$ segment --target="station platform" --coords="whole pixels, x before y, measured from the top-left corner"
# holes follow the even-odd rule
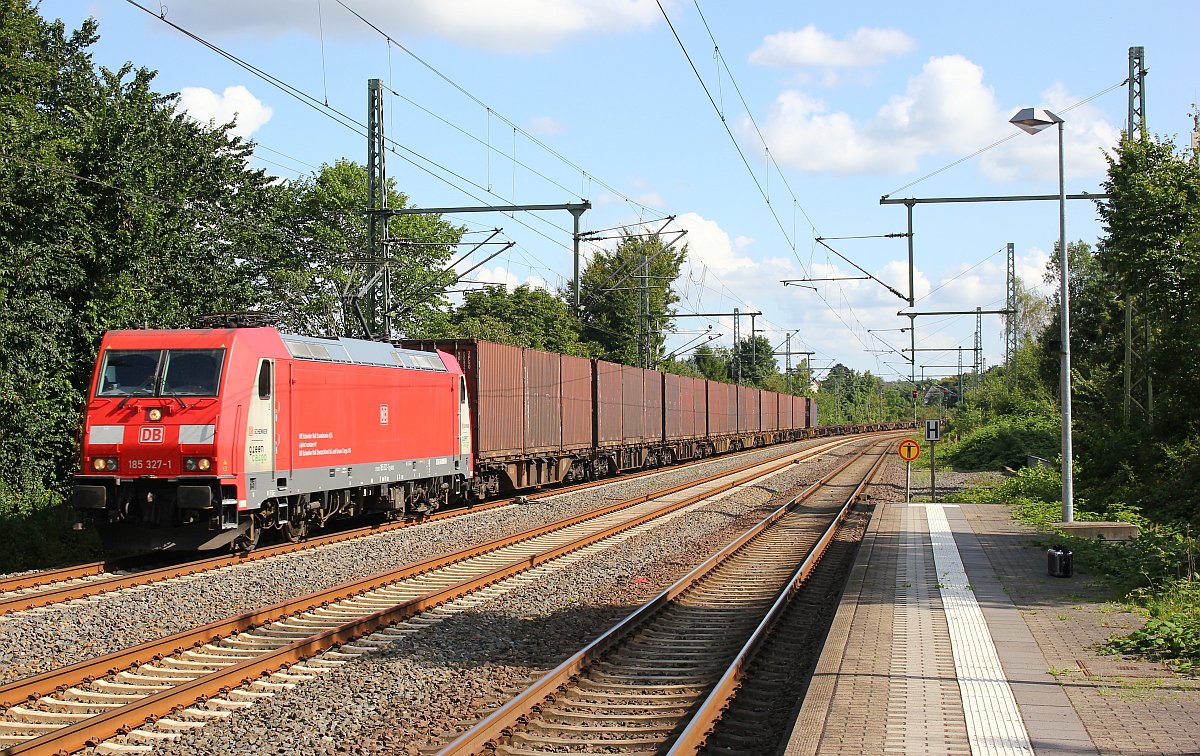
[[[1012,520],[1007,506],[878,502],[785,752],[789,756],[811,754],[929,753],[934,754],[1200,754],[1200,681],[1176,676],[1161,665],[1100,655],[1093,646],[1110,635],[1137,627],[1137,619],[1105,601],[1087,576],[1049,577],[1044,547],[1033,546],[1034,531]]]

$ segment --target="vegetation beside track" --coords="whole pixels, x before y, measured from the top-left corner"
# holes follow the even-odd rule
[[[1055,535],[1053,539],[1072,549],[1080,566],[1107,579],[1114,590],[1147,618],[1142,630],[1110,640],[1108,650],[1164,660],[1180,672],[1200,673],[1200,576],[1196,563],[1200,540],[1200,404],[1194,400],[1200,373],[1193,349],[1200,340],[1200,158],[1194,149],[1179,149],[1171,138],[1141,133],[1124,139],[1108,157],[1107,200],[1096,204],[1106,233],[1095,248],[1083,243],[1068,243],[1070,282],[1075,518],[1081,520],[1122,520],[1139,526],[1139,537],[1130,543],[1101,543]],[[950,415],[961,440],[938,457],[961,467],[992,466],[1019,451],[1051,459],[1053,467],[1022,471],[992,490],[961,493],[961,500],[1011,502],[1019,519],[1044,527],[1061,519],[1057,432],[1061,329],[1055,299],[1040,300],[1018,285],[1016,323],[1020,348],[1008,364],[990,370]],[[1059,259],[1050,259],[1044,281],[1058,287]]]
[[[98,536],[92,531],[72,531],[62,494],[53,490],[43,489],[17,496],[0,491],[0,574],[36,568],[40,569],[97,560],[101,558],[101,549]]]
[[[1144,627],[1126,636],[1112,636],[1104,650],[1160,660],[1184,674],[1200,674],[1200,575],[1196,564],[1200,551],[1200,540],[1186,525],[1154,523],[1134,508],[1115,505],[1095,509],[1086,499],[1075,499],[1075,518],[1079,521],[1122,521],[1137,525],[1140,532],[1136,540],[1108,542],[1066,535],[1054,529],[1053,524],[1061,521],[1061,476],[1057,468],[1024,468],[994,487],[971,489],[946,498],[965,503],[1004,503],[1012,506],[1015,518],[1039,528],[1041,545],[1061,545],[1073,552],[1076,565],[1089,573],[1102,577],[1115,595],[1146,620]]]

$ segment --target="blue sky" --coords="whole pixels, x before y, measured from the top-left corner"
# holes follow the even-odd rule
[[[398,145],[387,172],[418,207],[593,202],[581,221],[585,231],[641,223],[687,231],[689,262],[677,285],[681,314],[762,310],[754,325],[779,347],[793,330],[792,349],[813,351],[817,369],[839,362],[889,378],[909,375],[909,364],[879,342],[907,349],[909,334],[874,330],[907,327],[906,303],[873,280],[818,282],[818,290],[782,286],[780,279],[861,276],[813,239],[904,232],[904,206],[880,206],[879,197],[934,197],[1057,193],[1057,145],[1053,129],[1028,137],[1007,122],[1021,106],[1047,107],[1065,118],[1067,193],[1099,192],[1108,149],[1126,123],[1128,47],[1145,47],[1147,119],[1151,131],[1189,142],[1192,104],[1200,100],[1195,41],[1200,5],[1189,0],[1120,2],[898,3],[700,2],[629,0],[215,0],[148,4],[153,16],[124,0],[43,1],[40,12],[74,27],[88,14],[101,22],[94,62],[114,69],[127,61],[156,70],[159,90],[182,93],[186,112],[201,120],[238,118],[239,130],[258,144],[256,166],[291,179],[343,157],[365,163],[365,138],[328,115],[365,124],[368,78],[381,78],[390,90],[385,105],[388,136]],[[1057,236],[1056,202],[917,206],[914,213],[917,312],[1004,307],[1004,246],[1015,244],[1018,276],[1037,287]],[[501,227],[515,246],[471,275],[472,280],[559,286],[571,276],[571,218],[566,212],[456,216],[473,230]],[[918,352],[918,376],[956,372],[957,346],[973,347],[975,317],[917,317],[917,347],[948,352]],[[909,288],[905,239],[831,239],[834,248],[901,293]],[[163,23],[159,15],[315,99],[308,105]],[[1091,202],[1071,202],[1067,219],[1068,238],[1094,242],[1102,233]],[[709,324],[729,344],[732,317],[680,319],[672,347],[695,340]],[[983,348],[988,366],[1004,359],[1000,318],[983,317]]]

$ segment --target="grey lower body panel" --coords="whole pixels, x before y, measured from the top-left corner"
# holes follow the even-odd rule
[[[469,477],[471,469],[470,455],[446,457],[386,461],[367,464],[300,468],[289,471],[264,472],[247,474],[245,488],[247,509],[258,509],[265,500],[273,498],[318,493],[337,490],[387,485],[422,479],[441,477]]]

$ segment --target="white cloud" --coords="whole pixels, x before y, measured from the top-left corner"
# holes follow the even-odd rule
[[[1060,82],[1042,92],[1038,106],[1044,106],[1064,118],[1064,169],[1067,182],[1084,178],[1094,179],[1107,173],[1107,164],[1104,155],[1115,147],[1120,137],[1120,128],[1108,123],[1100,110],[1091,105],[1084,105],[1065,111],[1080,98],[1071,95]],[[1025,181],[1031,179],[1057,182],[1057,129],[1046,129],[1034,135],[1024,134],[1006,122],[1019,108],[1014,106],[999,114],[1007,127],[1018,135],[1000,147],[982,155],[979,169],[989,178],[999,181]],[[1080,189],[1067,186],[1069,194]]]
[[[427,35],[446,37],[465,46],[504,52],[530,53],[550,50],[572,40],[604,34],[623,34],[644,31],[662,19],[655,0],[484,0],[358,0],[352,4],[356,12],[393,37]],[[171,8],[170,20],[198,31],[252,34],[316,33],[321,24],[327,36],[344,38],[372,33],[362,21],[334,3],[327,3],[320,20],[314,3],[303,10],[294,0],[259,0],[249,3],[238,0],[211,0]]]
[[[914,41],[900,30],[861,27],[842,40],[837,40],[810,24],[801,30],[780,32],[765,37],[761,45],[749,57],[751,63],[779,67],[863,67],[880,65],[890,57],[907,53],[914,48]]]
[[[224,124],[236,119],[232,133],[246,139],[271,119],[274,110],[259,100],[243,86],[237,85],[226,88],[221,95],[203,87],[186,87],[182,88],[178,107],[194,119],[202,123]]]
[[[485,266],[478,268],[470,273],[469,280],[463,280],[461,284],[494,285],[503,285],[507,291],[511,292],[523,284],[535,289],[541,289],[553,293],[554,289],[546,281],[543,277],[531,274],[524,279],[503,266],[489,268]],[[465,261],[459,264],[460,270],[471,266],[470,261]]]
[[[722,275],[755,265],[753,260],[738,253],[743,247],[739,246],[736,250],[728,234],[714,221],[706,219],[695,213],[689,212],[677,216],[676,223],[688,232],[682,241],[688,246],[688,263],[697,273],[706,267],[718,275]]]
[[[785,165],[804,171],[842,174],[901,173],[917,170],[923,157],[937,154],[951,158],[971,153],[1011,134],[1015,128],[1006,122],[1017,109],[998,105],[993,88],[985,84],[983,69],[961,55],[933,57],[909,81],[904,93],[892,96],[870,119],[860,124],[849,113],[831,110],[825,102],[795,89],[779,94],[762,130],[775,158]],[[1101,148],[1114,144],[1118,133],[1095,108],[1084,106],[1071,111],[1066,128],[1067,175],[1095,177],[1106,170]],[[1013,180],[1028,176],[1056,175],[1056,141],[1051,137],[1032,139],[1019,136],[985,153],[978,168],[992,180]],[[1047,107],[1063,107],[1074,99],[1059,85],[1042,94]],[[747,119],[737,125],[743,137],[750,139],[754,133]]]
[[[529,129],[531,133],[550,136],[562,134],[567,131],[567,126],[565,122],[547,116],[533,117],[529,123]]]
[[[740,325],[744,338],[752,325],[745,313],[756,309],[765,313],[754,325],[782,350],[786,331],[795,331],[791,344],[792,352],[815,351],[814,366],[824,372],[835,360],[894,379],[910,375],[907,359],[911,335],[898,330],[911,322],[897,312],[909,310],[907,303],[876,281],[857,279],[863,274],[831,254],[815,256],[802,274],[800,261],[790,256],[757,256],[749,239],[730,234],[716,222],[694,213],[680,214],[678,224],[688,229],[689,258],[675,287],[682,300],[677,306],[680,313],[730,313],[737,307],[743,314]],[[981,263],[957,261],[945,268],[913,272],[917,311],[948,310],[1000,309],[1005,299],[1005,261],[1002,255]],[[946,353],[918,352],[918,365],[954,364],[958,345],[964,345],[964,361],[969,367],[975,326],[974,315],[917,318],[916,346],[921,349],[946,348]],[[677,348],[696,337],[711,321],[721,336],[712,346],[730,346],[734,319],[727,315],[706,320],[678,320],[681,333],[669,339],[669,348]],[[908,294],[908,264],[906,258],[858,261],[876,277],[904,295]],[[1046,252],[1034,247],[1017,254],[1017,273],[1029,284],[1039,280],[1046,261]],[[984,340],[989,362],[998,358],[994,344],[1003,345],[1001,320],[995,315],[983,315]],[[812,283],[818,290],[779,285],[779,280],[803,277],[855,279]],[[862,350],[871,350],[865,365],[859,356]],[[793,355],[793,365],[802,358]]]

